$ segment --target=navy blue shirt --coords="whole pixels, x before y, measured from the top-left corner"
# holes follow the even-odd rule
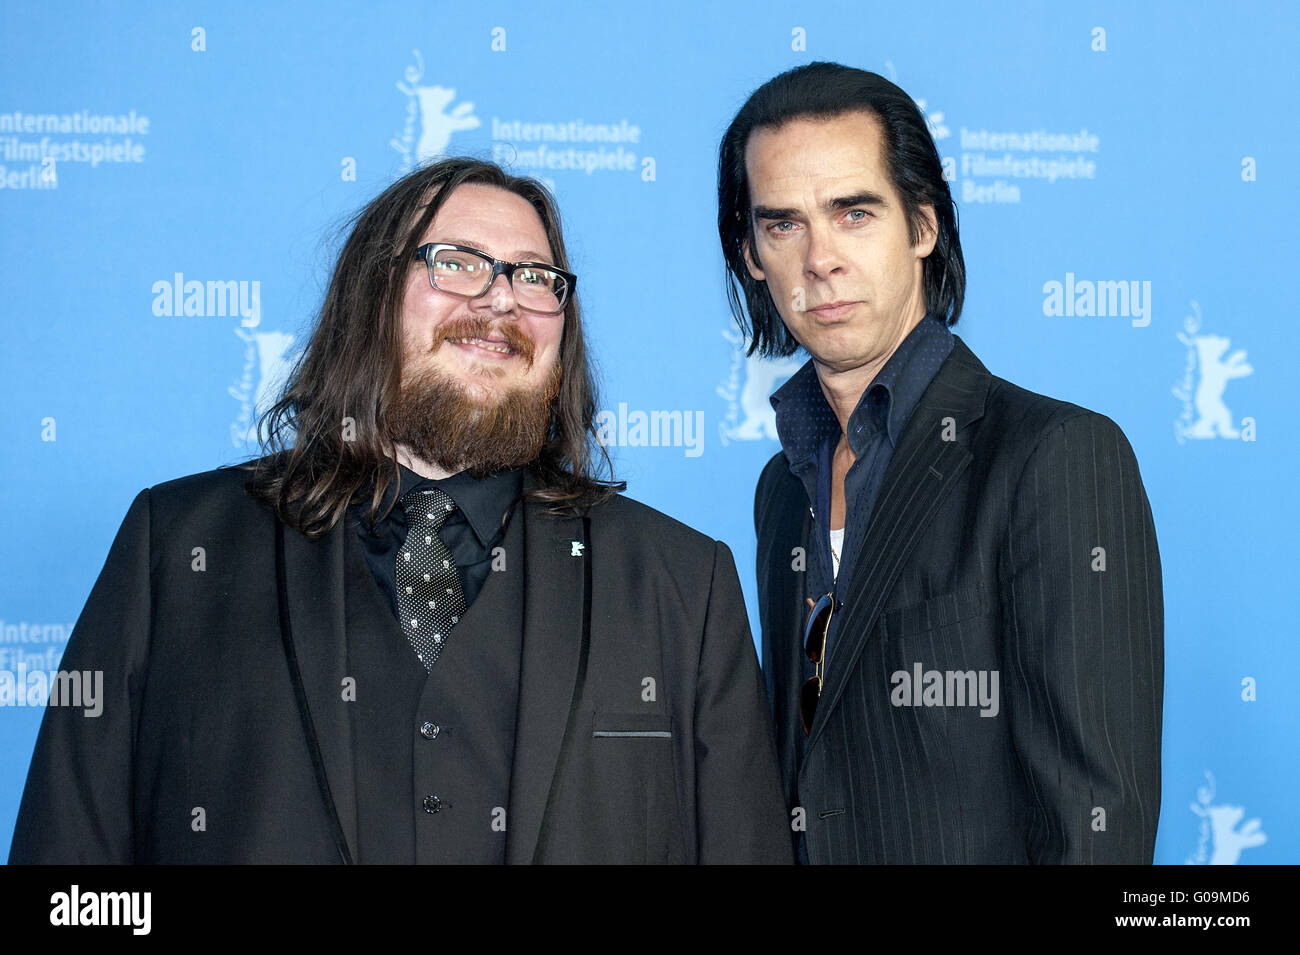
[[[847,438],[856,459],[845,477],[846,516],[838,576],[834,573],[829,532],[833,453],[841,437],[839,422],[823,394],[812,359],[769,399],[775,411],[777,431],[792,473],[803,482],[814,519],[814,531],[807,556],[806,595],[814,599],[824,594],[836,594],[837,581],[843,581],[846,591],[890,460],[915,406],[954,346],[954,336],[938,318],[927,314],[903,340],[863,394],[848,421]],[[840,615],[833,615],[826,648],[826,666],[832,666],[831,651]],[[813,674],[812,664],[805,661],[808,677]]]

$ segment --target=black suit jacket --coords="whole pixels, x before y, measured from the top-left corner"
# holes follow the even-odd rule
[[[838,596],[845,604],[813,725],[800,761],[799,687],[803,677],[804,578],[799,557],[810,545],[808,496],[781,453],[769,462],[759,480],[755,505],[763,654],[787,798],[804,813],[808,858],[815,863],[1150,863],[1159,809],[1163,665],[1163,610],[1160,562],[1151,514],[1131,446],[1110,418],[1033,393],[991,375],[959,338],[917,406],[895,448],[851,580],[839,582]],[[973,678],[990,689],[997,673],[997,707],[961,705]]]
[[[337,862],[356,858],[357,804],[345,678],[344,522],[314,543],[284,525],[243,489],[248,473],[234,468],[191,476],[142,491],[132,505],[65,652],[61,668],[105,671],[103,715],[86,719],[80,710],[49,708],[44,716],[15,831],[10,862],[89,863]],[[579,518],[554,518],[532,503],[520,504],[506,529],[505,560],[525,562],[524,625],[514,754],[504,835],[508,862],[790,862],[792,855],[763,688],[732,557],[727,547],[637,502],[619,497]]]

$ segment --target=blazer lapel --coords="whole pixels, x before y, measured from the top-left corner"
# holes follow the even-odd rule
[[[902,567],[972,458],[958,434],[982,415],[991,375],[958,336],[953,348],[913,412],[890,461],[856,564],[835,642],[827,661],[825,681],[806,750],[817,744],[821,731],[840,697]],[[953,418],[952,437],[946,440],[944,418]]]
[[[357,857],[357,807],[348,709],[341,703],[342,679],[348,673],[344,594],[344,534],[350,532],[346,517],[322,538],[312,541],[277,520],[277,572],[279,577],[281,633],[303,727],[311,747],[317,786],[333,821],[341,860],[351,862]]]
[[[558,782],[557,774],[563,759],[562,746],[569,740],[586,667],[590,613],[590,563],[585,519],[549,516],[538,503],[523,502],[523,555],[506,554],[506,560],[522,560],[525,575],[522,655],[507,834],[507,863],[532,863],[545,852],[547,811]],[[526,479],[525,490],[533,485]]]
[[[777,740],[778,755],[788,798],[794,795],[802,731],[799,710],[804,664],[803,628],[809,611],[805,602],[806,566],[812,523],[804,486],[790,471],[785,454],[773,459],[760,479],[755,510],[757,524],[760,618],[762,629],[761,664]],[[803,563],[796,563],[796,555],[803,555]]]

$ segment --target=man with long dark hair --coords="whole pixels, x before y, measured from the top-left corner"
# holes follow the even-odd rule
[[[1026,391],[991,374],[950,328],[961,315],[966,277],[953,200],[924,117],[907,93],[874,72],[815,62],[779,75],[752,93],[725,133],[720,149],[718,228],[729,271],[728,297],[752,353],[787,357],[803,346],[811,359],[771,397],[782,447],[759,478],[755,504],[763,655],[788,803],[805,825],[794,837],[801,859],[815,863],[1026,863],[1151,862],[1159,808],[1163,635],[1161,572],[1152,517],[1132,449],[1114,421],[1086,409]]]
[[[13,840],[11,862],[792,862],[762,684],[731,554],[725,546],[617,493],[622,485],[596,475],[595,403],[575,290],[554,203],[542,185],[473,159],[448,159],[403,177],[361,211],[339,257],[314,334],[278,402],[265,416],[266,455],[249,465],[182,478],[141,492],[132,506],[68,646],[62,666],[107,674],[102,716],[89,721],[65,708],[46,711]]]

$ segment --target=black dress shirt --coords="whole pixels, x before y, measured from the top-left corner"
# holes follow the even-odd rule
[[[839,422],[823,394],[812,359],[807,363],[771,397],[778,434],[793,474],[803,482],[816,523],[807,558],[806,595],[813,598],[835,592],[838,579],[849,583],[889,461],[916,404],[953,348],[953,335],[940,320],[928,314],[903,340],[863,394],[848,421],[847,439],[856,459],[845,477],[846,517],[838,576],[833,568],[829,531],[833,453],[841,437]],[[828,666],[839,616],[833,614],[826,647]]]
[[[440,481],[426,478],[400,465],[401,487],[390,491],[380,506],[380,515],[393,495],[400,497],[411,491],[438,488],[450,496],[457,506],[438,534],[450,551],[459,570],[467,608],[473,604],[491,571],[494,548],[501,542],[503,523],[522,491],[522,469],[516,469],[477,479],[465,471]],[[396,619],[398,611],[395,572],[396,556],[404,542],[408,528],[405,510],[398,503],[372,530],[368,521],[369,498],[364,497],[349,508],[350,519],[361,542],[365,558]]]

